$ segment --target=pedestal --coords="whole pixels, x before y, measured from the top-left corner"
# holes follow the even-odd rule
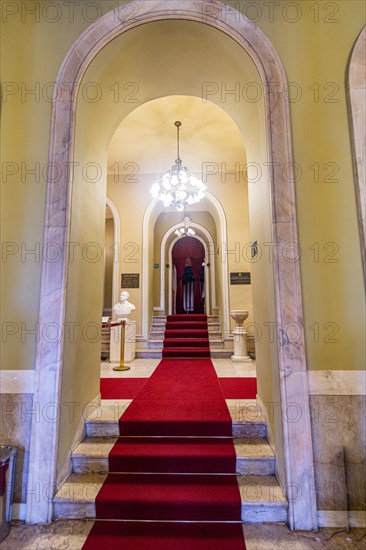
[[[233,362],[252,362],[252,359],[248,356],[247,349],[247,344],[246,339],[247,331],[242,327],[236,327],[233,331],[234,347],[234,355],[230,357]]]
[[[125,363],[131,362],[135,359],[136,355],[136,346],[135,342],[136,330],[136,321],[126,320],[125,337],[125,348],[124,359]],[[115,326],[111,328],[110,343],[110,362],[114,362],[119,363],[120,359],[121,333],[121,326]]]

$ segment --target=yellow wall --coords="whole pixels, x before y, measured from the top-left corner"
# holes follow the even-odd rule
[[[282,14],[286,2],[281,2],[271,21],[267,2],[256,2],[261,7],[257,22],[275,46],[283,62],[289,80],[301,86],[301,100],[290,103],[295,160],[301,166],[302,176],[296,185],[300,243],[302,247],[301,267],[306,331],[307,356],[309,369],[360,369],[364,364],[362,338],[364,331],[364,317],[360,302],[363,291],[349,136],[349,132],[344,85],[348,57],[362,26],[364,11],[361,1],[338,2],[339,13],[333,16],[320,4],[319,24],[314,22],[315,14],[307,4],[301,4],[302,12],[299,22],[289,23]],[[37,161],[43,167],[47,161],[51,103],[46,98],[46,84],[54,81],[61,62],[71,44],[91,22],[80,16],[81,5],[75,12],[75,19],[70,23],[66,9],[56,26],[41,16],[39,22],[31,15],[25,15],[25,22],[21,21],[21,13],[7,17],[2,25],[2,82],[15,83],[14,94],[10,95],[12,88],[8,86],[2,113],[2,162],[14,162],[16,174],[8,176],[2,190],[3,196],[2,235],[5,242],[32,249],[42,242],[45,181],[42,175],[37,182],[33,175],[21,177],[21,162],[31,169]],[[18,331],[14,336],[9,335],[1,368],[34,369],[35,338],[29,335],[21,346],[21,322],[27,323],[25,328],[33,328],[37,320],[40,277],[40,263],[35,256],[23,256],[9,247],[6,261],[2,266],[2,319],[13,324],[4,329]],[[340,181],[327,183],[324,179],[332,173],[332,164],[325,168],[326,163],[336,163],[340,170],[334,177]],[[22,96],[21,87],[34,88],[36,81],[40,86],[41,94]],[[248,2],[230,2],[250,17],[258,16],[245,7]],[[145,75],[160,84],[160,72],[152,62],[151,74]],[[217,64],[222,69],[228,48],[224,47],[217,57]],[[233,112],[237,105],[228,99],[224,107]],[[319,182],[313,180],[317,165],[311,169],[318,162],[320,169]],[[202,80],[217,80],[202,69]],[[330,263],[333,246],[340,248],[334,256],[336,263]],[[326,97],[334,88],[333,83],[340,88],[333,97]],[[220,80],[229,83],[238,80],[224,75]],[[127,77],[132,80],[136,71],[130,70]],[[325,22],[327,16],[340,22]],[[319,83],[319,102],[315,95]],[[333,327],[339,332],[332,337]],[[337,103],[328,103],[329,99],[335,99]],[[176,55],[173,47],[169,55]],[[34,140],[34,128],[38,136]],[[287,17],[295,17],[289,12]]]
[[[319,3],[319,22],[315,22],[308,2],[300,4],[302,12],[298,22],[288,22],[284,16],[261,16],[257,23],[272,42],[283,62],[289,81],[297,83],[291,91],[301,91],[301,98],[290,103],[294,156],[303,173],[296,185],[297,213],[302,254],[300,262],[305,320],[306,351],[309,369],[362,369],[365,364],[365,333],[364,292],[344,82],[349,54],[363,25],[364,3],[350,0],[336,3],[339,13],[332,18],[339,22],[326,22],[325,4]],[[31,336],[24,340],[24,328],[33,329],[37,320],[40,283],[40,258],[21,255],[22,243],[31,248],[42,242],[45,198],[45,181],[42,171],[47,162],[51,105],[43,95],[47,83],[54,81],[62,60],[71,44],[91,22],[79,15],[71,24],[66,10],[56,26],[42,17],[37,21],[30,15],[22,22],[20,13],[6,18],[2,26],[2,82],[15,83],[15,94],[3,96],[1,153],[8,170],[14,169],[14,175],[9,175],[2,188],[2,238],[13,247],[13,254],[2,263],[2,318],[16,334],[10,336],[1,363],[4,369],[34,369],[35,339]],[[90,161],[99,163],[103,172],[97,185],[90,185],[79,171],[75,172],[71,236],[83,244],[93,239],[103,246],[107,147],[117,125],[137,105],[124,102],[111,102],[109,88],[115,81],[124,86],[126,79],[139,83],[139,104],[157,97],[173,94],[202,95],[202,82],[213,81],[230,88],[236,82],[244,84],[258,79],[254,65],[236,44],[222,33],[201,25],[177,21],[149,24],[130,31],[106,46],[93,62],[83,81],[102,83],[102,100],[92,104],[79,96],[76,128],[75,159],[83,166]],[[80,340],[66,343],[62,401],[77,401],[82,404],[95,397],[98,390],[99,345]],[[66,319],[82,324],[101,321],[103,264],[84,262],[71,265]],[[209,99],[222,107],[234,118],[243,136],[249,159],[256,158],[263,162],[264,150],[255,151],[255,133],[261,131],[260,105],[217,94]],[[131,221],[120,230],[128,241],[140,241],[142,230],[134,214],[143,212],[148,203],[147,184],[142,178],[140,201],[131,207],[134,190],[127,191],[125,217]],[[75,425],[61,421],[60,464],[71,443]],[[261,392],[276,401],[278,386],[275,372],[266,383],[259,372]],[[22,176],[22,164],[31,169],[37,161],[41,166],[41,177]],[[264,273],[257,273],[257,281],[268,282],[268,296],[272,295],[269,265],[263,265]],[[29,88],[40,86],[40,93],[21,97],[22,82]],[[267,238],[266,223],[253,230]],[[333,167],[337,169],[334,182],[327,181]],[[263,14],[268,14],[267,2],[259,1]],[[131,302],[139,301],[139,291],[132,291]],[[248,2],[230,2],[243,10]],[[269,304],[258,302],[257,311],[264,310]],[[318,165],[320,170],[319,181],[313,175]],[[130,265],[122,265],[122,270],[135,271]],[[153,244],[149,242],[150,260],[153,255]],[[266,204],[257,203],[259,209],[268,209]],[[151,289],[153,285],[153,272],[149,271]],[[280,2],[279,11],[283,10],[287,2]],[[267,346],[267,358],[274,349]],[[219,200],[225,200],[218,189]],[[141,266],[140,250],[137,255]]]

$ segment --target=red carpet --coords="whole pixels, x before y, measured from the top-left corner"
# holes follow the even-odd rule
[[[83,547],[83,550],[177,550],[245,550],[242,528],[241,524],[215,523],[190,523],[134,522],[116,522],[100,521],[95,523],[87,540]]]
[[[175,357],[210,357],[210,353],[207,320],[207,316],[199,314],[187,314],[185,315],[168,315],[165,330],[162,354],[162,358]]]
[[[98,520],[94,525],[82,550],[103,550],[124,548],[134,550],[246,550],[241,523],[241,498],[236,478],[236,454],[232,439],[232,421],[215,371],[210,359],[163,359],[119,420],[120,436],[109,454],[109,473],[96,498],[96,516]],[[188,346],[168,349],[192,349]]]
[[[134,399],[148,379],[146,378],[102,378],[100,382],[101,399]],[[218,378],[225,399],[255,399],[257,390],[256,383],[256,378]]]
[[[100,383],[100,390],[102,399],[134,399],[148,379],[146,378],[101,378]]]
[[[241,500],[235,475],[163,474],[148,473],[136,474],[109,474],[98,494],[96,501],[96,509],[97,517],[104,519],[159,520],[194,521],[241,521]]]
[[[120,420],[120,435],[151,436],[232,436],[232,426],[231,417],[225,402],[214,368],[210,359],[163,359],[147,382],[132,403],[123,414]]]
[[[195,473],[231,473],[235,471],[236,457],[231,438],[187,438],[172,437],[166,438],[120,437],[109,454],[109,472],[138,472]]]
[[[235,378],[218,378],[219,383],[223,392],[225,399],[256,399],[257,389],[257,383],[256,378],[237,377]]]

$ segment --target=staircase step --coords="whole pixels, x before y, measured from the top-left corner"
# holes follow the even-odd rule
[[[254,400],[227,399],[226,402],[233,421],[232,428],[233,437],[261,439],[266,437],[266,422],[260,408]],[[85,421],[87,435],[91,437],[119,437],[119,426],[118,422],[120,417],[133,400],[102,400],[100,405]]]
[[[210,349],[223,349],[224,347],[224,343],[221,339],[217,341],[209,339],[206,345],[206,347],[210,347]],[[151,349],[157,349],[162,350],[163,348],[163,339],[155,340],[149,340],[148,345],[150,350]],[[233,354],[232,350],[231,352],[231,356]],[[192,339],[193,343],[194,339]]]
[[[203,357],[210,357],[210,349],[202,347],[203,348],[193,347],[180,347],[182,348],[175,347],[170,348],[164,348],[162,352],[162,357],[166,358],[183,357],[187,357],[191,358],[198,357],[202,358]]]
[[[162,353],[161,349],[145,348],[145,349],[141,348],[136,350],[136,359],[142,359],[151,358],[158,359],[162,357]],[[233,350],[227,349],[217,349],[213,348],[215,349],[211,349],[211,355],[210,353],[211,358],[219,358],[217,359],[228,358],[233,355]]]
[[[288,504],[277,481],[274,476],[239,476],[237,478],[242,503],[241,510],[241,518],[244,523],[286,522]],[[56,494],[53,500],[55,519],[81,519],[87,518],[94,519],[96,515],[95,499],[108,475],[104,474],[87,473],[89,474],[72,474]],[[233,475],[223,475],[209,476],[208,485],[209,490],[204,498],[211,504],[218,505],[210,499],[214,495],[223,505],[230,492],[226,487],[226,479]],[[170,484],[177,480],[176,474],[166,474],[167,482],[167,499],[171,495]],[[180,475],[181,481],[194,482],[194,474]],[[136,477],[132,478],[130,474],[115,474],[115,476],[126,476],[125,480],[132,483]],[[155,515],[155,508],[152,506],[152,515]],[[135,514],[138,515],[138,507],[135,507]],[[116,520],[120,517],[116,509]],[[151,474],[140,474],[144,476],[151,476]],[[137,516],[130,519],[139,519]]]
[[[91,532],[92,540],[96,541],[94,546],[86,546],[90,549],[97,549],[106,548],[105,539],[107,534],[109,541],[118,541],[118,544],[111,545],[119,550],[139,550],[144,549],[155,550],[170,549],[201,550],[241,550],[245,549],[243,527],[241,523],[221,522],[179,522],[175,521],[165,522],[154,521],[150,522],[143,521],[114,521],[106,520],[95,522]]]
[[[208,320],[206,315],[202,314],[177,314],[173,315],[168,315],[167,318],[167,322],[189,322],[194,321],[207,323]]]
[[[121,471],[109,468],[109,454],[115,444],[118,440],[122,442],[129,443],[129,456],[138,450],[138,444],[142,441],[151,441],[154,445],[158,445],[156,438],[106,438],[86,437],[83,442],[79,444],[72,454],[73,473],[105,473],[109,471]],[[268,443],[265,439],[255,439],[244,438],[233,440],[236,453],[236,472],[245,475],[270,475],[274,474],[274,468],[275,458],[273,452]],[[173,438],[159,438],[163,441],[171,442]],[[155,454],[162,450],[158,447]],[[207,456],[203,455],[203,459],[207,461]],[[185,437],[180,440],[186,441]],[[152,455],[155,449],[153,447]]]
[[[175,322],[167,322],[165,326],[167,331],[170,330],[177,330],[184,329],[189,330],[187,329],[203,330],[207,331],[207,323],[198,321],[181,322],[177,321]]]
[[[166,338],[203,338],[208,339],[209,335],[207,330],[183,329],[178,330],[176,329],[168,329],[164,331],[165,337]]]
[[[172,348],[170,347],[179,348],[187,347],[194,348],[199,348],[203,347],[208,348],[209,346],[209,342],[208,338],[166,338],[163,342],[163,348],[167,347]]]

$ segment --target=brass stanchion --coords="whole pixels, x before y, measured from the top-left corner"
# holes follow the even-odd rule
[[[125,366],[124,362],[125,340],[125,333],[126,321],[122,319],[121,324],[121,332],[120,353],[120,364],[118,367],[114,367],[113,370],[116,371],[125,371],[130,370],[130,367],[126,366]]]

